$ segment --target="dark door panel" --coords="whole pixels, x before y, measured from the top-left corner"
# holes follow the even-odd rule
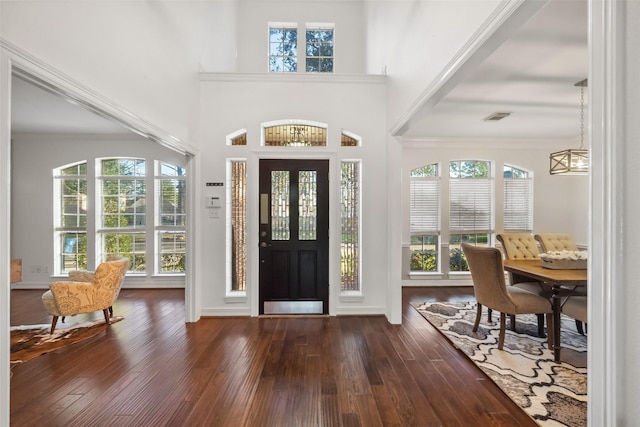
[[[260,280],[260,314],[287,313],[328,313],[328,171],[328,160],[281,160],[265,159],[260,161]]]

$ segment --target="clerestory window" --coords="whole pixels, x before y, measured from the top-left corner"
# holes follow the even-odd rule
[[[297,24],[293,23],[286,23],[282,24],[270,24],[269,31],[269,72],[297,72],[298,57],[297,32]]]
[[[326,24],[310,23],[305,25],[304,39],[301,43],[302,53],[299,54],[298,37],[298,23],[269,23],[269,72],[295,73],[299,71],[298,65],[299,59],[304,61],[304,72],[311,73],[334,73],[334,24]]]
[[[333,72],[334,62],[334,33],[333,26],[329,24],[308,24],[306,30],[306,72],[329,73]]]

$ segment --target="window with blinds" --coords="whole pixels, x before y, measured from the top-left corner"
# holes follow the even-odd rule
[[[410,254],[410,271],[438,271],[438,255],[440,227],[440,181],[437,164],[433,164],[411,170],[410,175],[410,231],[411,235]]]
[[[530,176],[530,172],[511,166],[505,165],[503,173],[504,185],[503,190],[504,194],[503,217],[503,227],[505,231],[516,232],[522,231],[531,232],[533,228],[533,180]]]
[[[489,238],[494,228],[494,183],[491,175],[490,162],[470,160],[472,161],[450,161],[449,200],[449,271],[469,271],[468,265],[461,248],[461,243],[470,243],[475,245],[486,246],[490,243]]]
[[[451,162],[449,187],[449,202],[450,206],[449,227],[452,232],[484,232],[489,233],[493,231],[494,222],[493,207],[494,194],[493,189],[493,180],[490,175],[490,162],[462,161],[460,162]]]

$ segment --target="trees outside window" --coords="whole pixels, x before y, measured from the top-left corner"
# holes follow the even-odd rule
[[[186,263],[186,170],[182,167],[158,161],[154,163],[156,174],[147,174],[147,160],[128,158],[111,158],[98,160],[95,168],[88,172],[87,161],[63,166],[54,170],[55,207],[54,232],[55,274],[65,274],[72,270],[83,269],[96,265],[112,256],[123,256],[130,259],[130,272],[152,274],[184,274]],[[95,185],[88,186],[89,179],[95,179]],[[88,256],[96,257],[93,263],[88,262]],[[154,209],[146,209],[151,199]]]
[[[275,24],[269,28],[269,72],[297,72],[297,66],[298,62],[297,53],[298,48],[297,43],[297,24]]]

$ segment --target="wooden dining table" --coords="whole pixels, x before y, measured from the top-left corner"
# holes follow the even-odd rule
[[[505,271],[525,276],[534,280],[546,283],[552,286],[553,332],[553,349],[555,362],[560,362],[561,352],[560,332],[561,328],[561,298],[567,294],[567,290],[574,290],[578,287],[587,286],[587,269],[552,269],[544,267],[539,259],[533,260],[518,260],[508,259],[503,261]]]

